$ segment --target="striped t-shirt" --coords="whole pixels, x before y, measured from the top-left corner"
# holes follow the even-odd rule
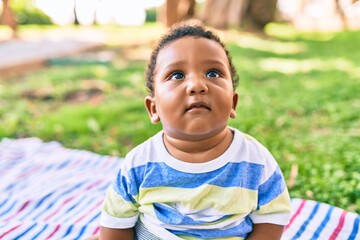
[[[227,150],[219,157],[211,161],[203,163],[191,163],[178,160],[171,156],[165,148],[162,131],[129,152],[126,157],[111,188],[109,188],[104,204],[101,219],[101,225],[110,228],[129,228],[134,226],[139,219],[151,233],[163,239],[214,239],[218,238],[237,239],[244,239],[252,230],[252,225],[258,223],[271,223],[285,226],[289,221],[291,205],[289,196],[282,173],[278,165],[268,150],[253,138],[235,129],[231,129],[234,133],[233,141]]]

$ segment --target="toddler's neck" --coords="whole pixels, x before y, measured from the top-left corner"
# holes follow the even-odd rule
[[[233,132],[229,128],[225,128],[224,130],[213,136],[202,140],[194,141],[190,141],[173,138],[168,135],[164,133],[163,138],[164,143],[167,150],[173,157],[177,159],[185,162],[196,163],[201,163],[210,161],[218,157],[224,153],[230,145],[233,139]]]

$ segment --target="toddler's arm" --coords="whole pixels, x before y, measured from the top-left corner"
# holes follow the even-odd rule
[[[100,240],[133,240],[134,238],[134,228],[122,229],[116,229],[108,228],[101,226],[100,231]]]
[[[278,240],[281,238],[283,230],[283,226],[281,225],[271,224],[267,223],[263,223],[261,224],[254,224],[253,226],[253,230],[247,240],[261,240],[265,239],[270,240]]]

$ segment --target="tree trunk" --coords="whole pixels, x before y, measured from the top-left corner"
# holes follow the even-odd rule
[[[12,30],[13,34],[12,36],[14,39],[17,35],[17,23],[14,15],[9,5],[9,0],[3,0],[3,11],[0,17],[0,22],[4,23],[4,24],[9,26]]]
[[[228,7],[229,7],[229,9],[227,17],[228,26],[233,27],[239,27],[242,25],[243,17],[246,12],[248,8],[249,2],[249,0],[241,0],[239,1],[231,1]]]
[[[214,27],[219,28],[240,27],[244,25],[244,22],[250,22],[252,26],[263,28],[266,24],[274,20],[274,17],[276,9],[277,0],[206,0],[204,10],[202,17],[203,22]]]
[[[277,0],[252,0],[250,5],[249,14],[249,19],[259,27],[262,28],[268,23],[269,23],[274,20],[277,4]]]
[[[195,5],[196,4],[195,0],[166,0],[166,1],[162,9],[161,15],[161,19],[160,19],[165,25],[169,27],[175,23],[189,18],[193,16],[194,15],[194,11]]]
[[[226,28],[228,27],[228,23],[226,18],[228,10],[228,7],[229,3],[233,0],[207,0],[205,3],[205,9],[203,13],[202,20],[205,23],[211,26],[218,28]]]
[[[348,29],[347,18],[345,14],[344,9],[341,7],[340,2],[339,0],[335,0],[336,10],[340,17],[342,22],[343,28],[344,29]]]

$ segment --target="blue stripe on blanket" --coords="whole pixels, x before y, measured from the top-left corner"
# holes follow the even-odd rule
[[[360,238],[360,236],[358,234],[359,230],[360,222],[360,216],[357,216],[355,220],[353,225],[353,229],[349,237],[349,240],[355,240],[357,235],[358,235],[358,239]]]
[[[311,239],[318,239],[321,232],[322,232],[329,220],[333,209],[335,208],[331,207],[330,207],[324,219],[321,223],[318,228],[315,232]]]
[[[319,208],[320,203],[316,203],[315,207],[314,208],[310,214],[310,216],[308,218],[302,225],[298,231],[295,235],[294,238],[298,239],[302,234],[305,230],[306,228],[309,224],[316,214]]]

